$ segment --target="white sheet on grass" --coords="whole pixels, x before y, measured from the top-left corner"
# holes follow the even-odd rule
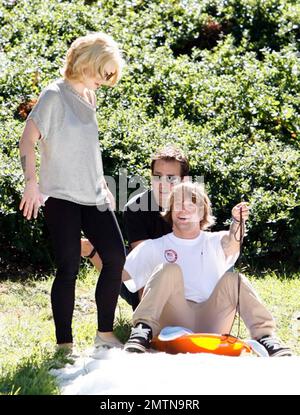
[[[186,354],[170,355],[163,353],[154,353],[138,354],[125,352],[117,349],[100,351],[95,359],[88,357],[79,357],[73,365],[68,365],[62,369],[50,371],[57,377],[63,395],[112,395],[116,394],[145,395],[157,394],[162,395],[186,395],[243,394],[268,394],[300,394],[300,357],[257,358],[252,356],[232,357],[218,356],[210,354]]]

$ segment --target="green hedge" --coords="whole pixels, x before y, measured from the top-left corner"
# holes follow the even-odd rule
[[[36,267],[50,265],[49,249],[42,214],[37,221],[26,222],[18,210],[23,184],[18,154],[18,143],[24,124],[20,105],[36,98],[43,87],[59,76],[59,69],[68,46],[75,38],[88,32],[101,30],[111,33],[122,46],[127,64],[123,78],[116,88],[99,90],[98,95],[99,138],[102,146],[105,174],[117,177],[120,168],[126,168],[130,176],[140,174],[149,180],[149,156],[162,144],[173,141],[184,148],[190,159],[193,175],[204,177],[218,220],[217,229],[224,227],[232,206],[242,199],[251,202],[252,211],[244,254],[252,264],[298,266],[300,259],[300,144],[299,140],[300,84],[299,72],[300,6],[297,1],[270,0],[158,1],[49,1],[34,1],[5,1],[0,8],[0,211],[0,257],[5,266],[13,264],[32,264]]]

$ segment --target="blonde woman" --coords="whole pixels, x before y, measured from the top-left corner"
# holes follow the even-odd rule
[[[112,87],[117,84],[122,75],[123,60],[117,44],[110,36],[102,33],[95,33],[75,39],[67,52],[62,78],[55,80],[42,91],[37,103],[29,115],[20,143],[20,155],[25,178],[25,190],[19,207],[27,219],[36,218],[40,207],[44,204],[44,213],[54,250],[57,270],[51,293],[51,300],[58,346],[71,350],[73,345],[72,323],[75,295],[75,282],[79,270],[81,246],[80,241],[82,230],[92,243],[102,259],[103,267],[96,289],[96,301],[98,316],[98,327],[94,346],[117,347],[121,345],[113,333],[114,314],[120,286],[121,274],[125,258],[123,240],[115,216],[111,207],[112,197],[105,183],[98,137],[95,90],[104,85]],[[41,161],[38,183],[36,172],[35,146],[38,141],[40,145]]]

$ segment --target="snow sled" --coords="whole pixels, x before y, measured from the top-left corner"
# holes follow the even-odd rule
[[[152,340],[151,345],[156,350],[172,354],[183,353],[210,353],[219,355],[234,356],[239,356],[247,354],[254,354],[265,357],[268,356],[266,349],[255,340],[248,340],[244,341],[228,334],[223,335],[212,333],[195,333],[186,328],[174,326],[169,326],[162,329],[159,335]]]

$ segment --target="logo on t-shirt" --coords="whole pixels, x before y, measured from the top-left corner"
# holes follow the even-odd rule
[[[169,263],[173,263],[176,262],[176,261],[178,257],[177,253],[173,250],[171,249],[167,249],[169,250],[165,250],[164,253],[165,258]]]

